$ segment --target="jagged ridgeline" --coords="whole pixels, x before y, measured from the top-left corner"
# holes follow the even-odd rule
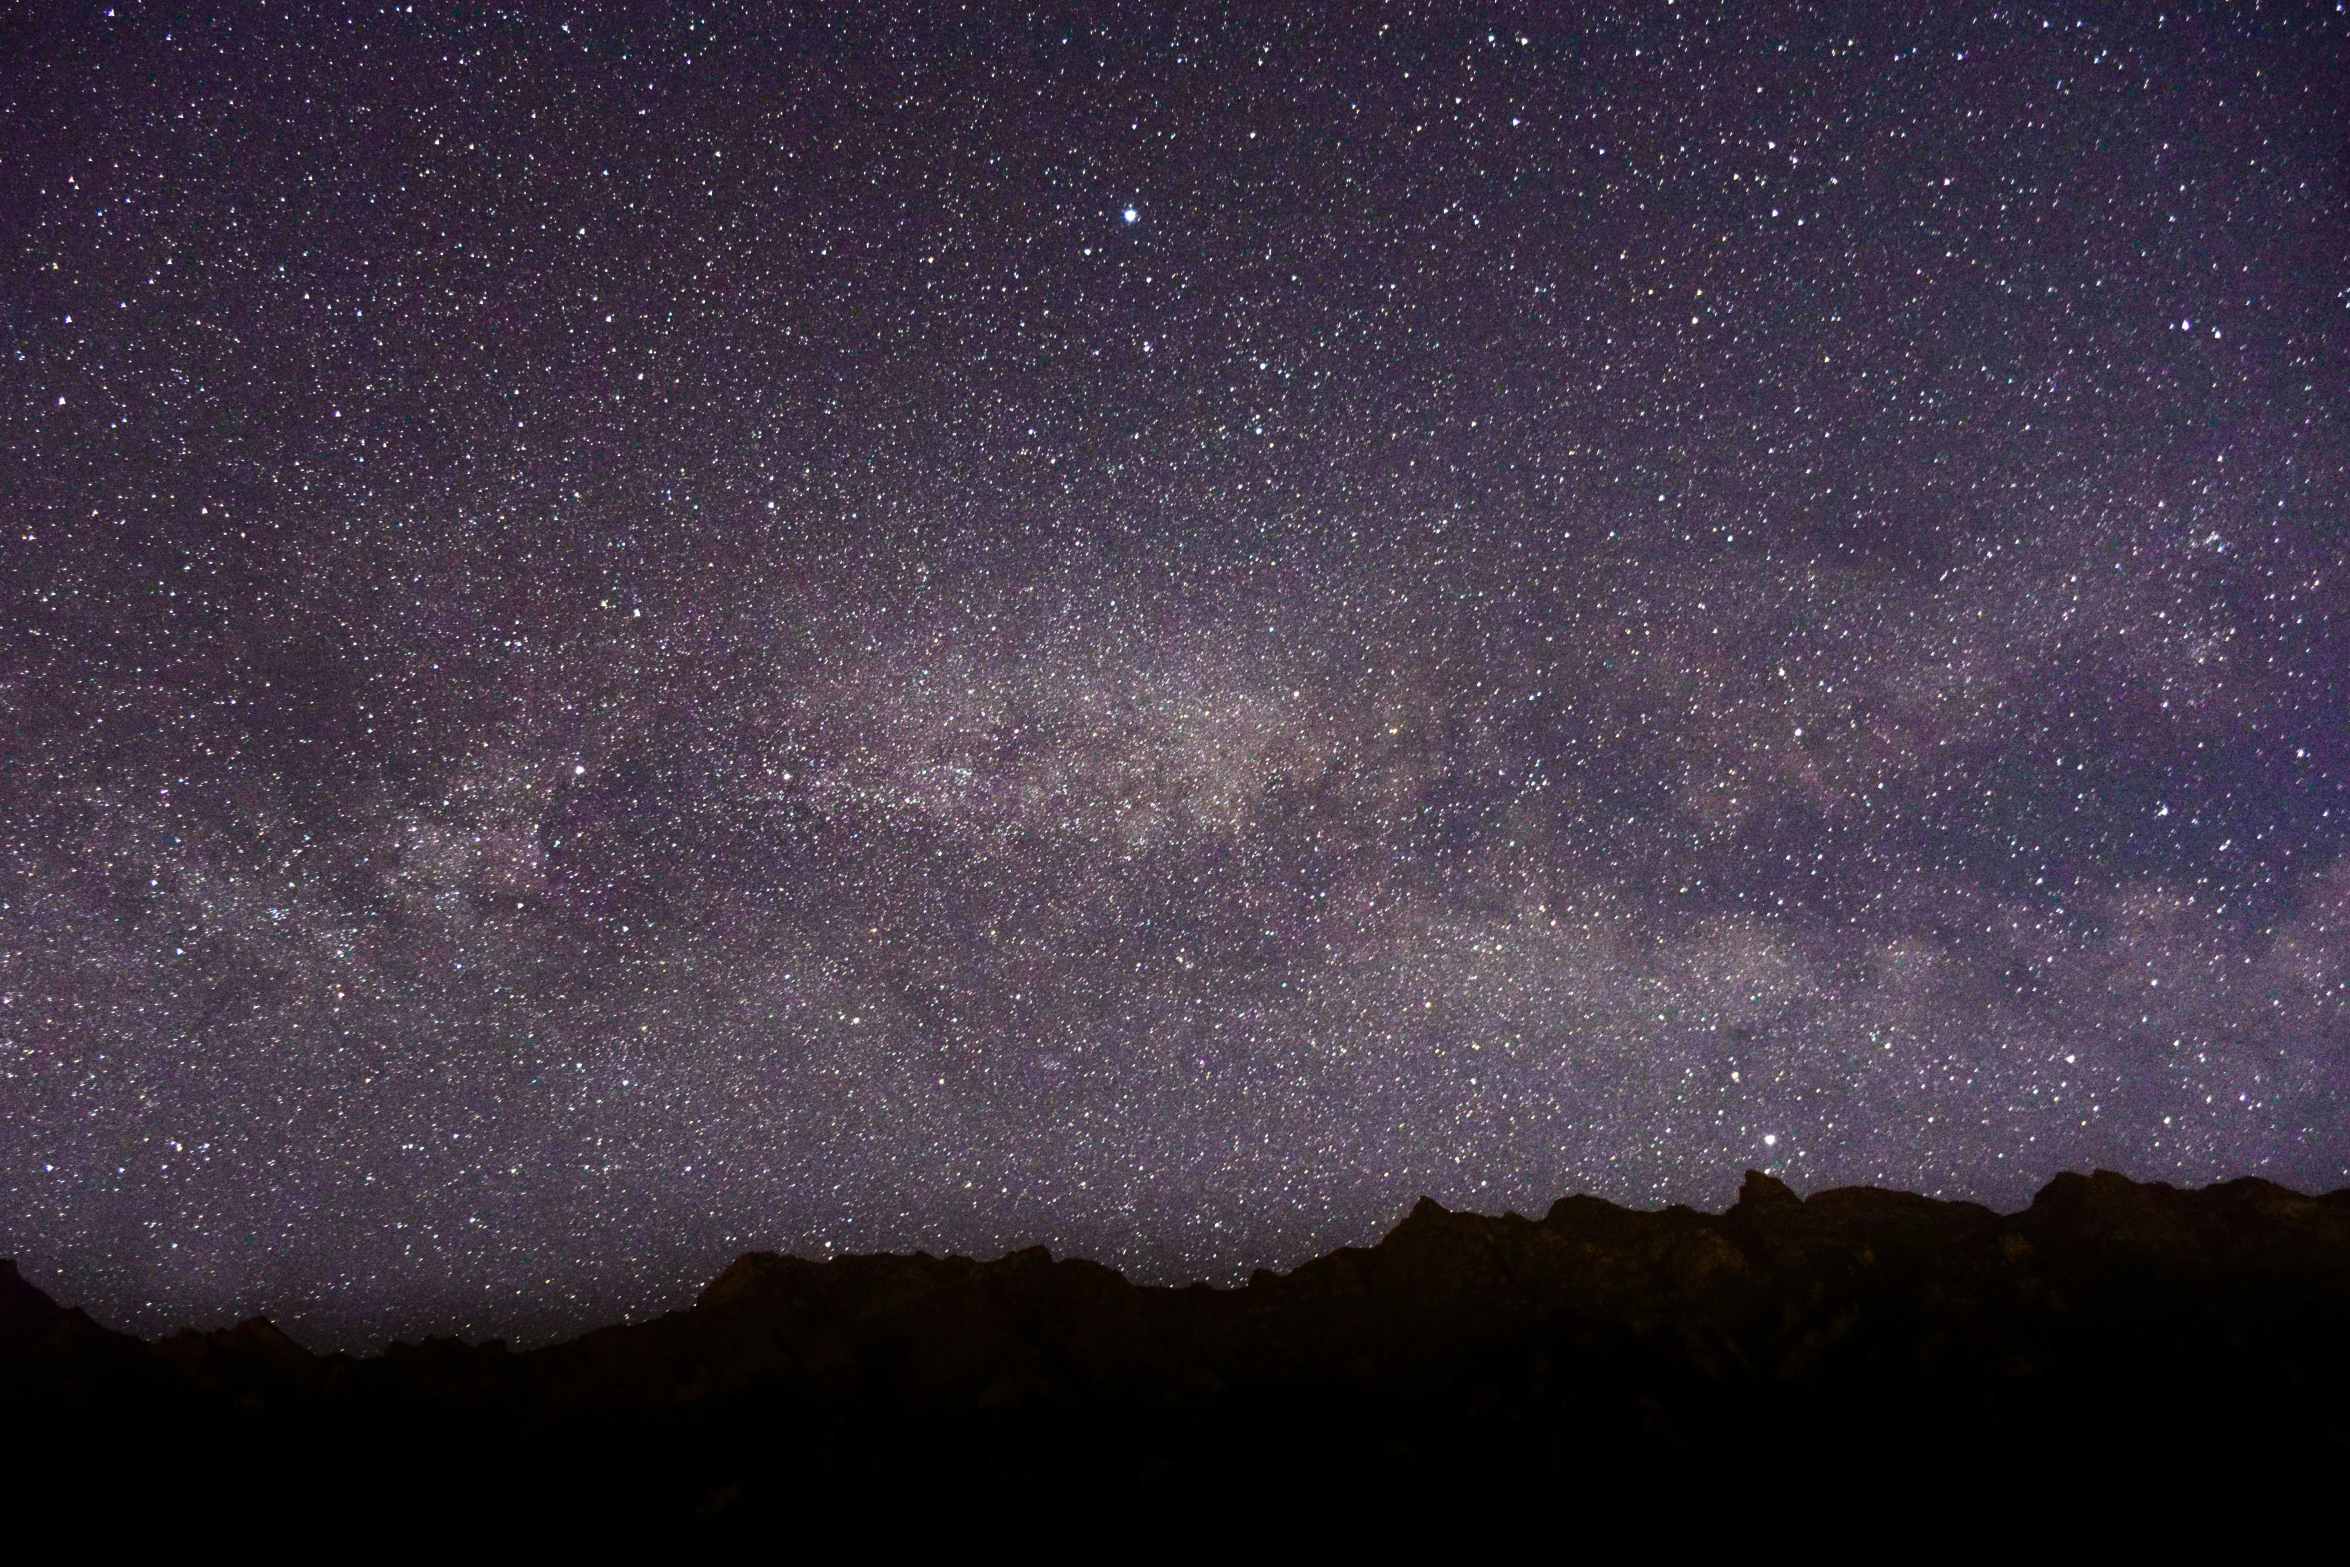
[[[1106,1267],[1027,1250],[995,1261],[880,1255],[812,1262],[763,1253],[738,1259],[685,1311],[526,1353],[440,1340],[364,1358],[311,1355],[265,1322],[143,1343],[55,1305],[0,1262],[0,1399],[21,1447],[11,1482],[49,1499],[80,1489],[186,1518],[190,1508],[287,1520],[503,1520],[519,1526],[686,1532],[766,1527],[878,1501],[901,1517],[1012,1505],[1079,1511],[1195,1510],[1203,1498],[1374,1516],[1470,1488],[1490,1506],[1673,1495],[1692,1508],[1744,1506],[1784,1485],[1871,1485],[1850,1506],[1982,1478],[2057,1475],[2087,1503],[2105,1489],[2334,1476],[2350,1448],[2350,1190],[2312,1198],[2254,1179],[2189,1192],[2103,1173],[2059,1177],[2020,1215],[1868,1188],[1797,1195],[1756,1173],[1728,1213],[1630,1211],[1590,1197],[1563,1198],[1542,1220],[1452,1213],[1425,1199],[1386,1239],[1232,1288],[1137,1288]]]

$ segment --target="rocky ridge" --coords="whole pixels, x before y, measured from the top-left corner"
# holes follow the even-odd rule
[[[2339,1465],[2350,1450],[2350,1189],[2312,1198],[2257,1179],[2189,1191],[2104,1173],[2059,1176],[2021,1214],[1861,1187],[1798,1195],[1754,1172],[1727,1213],[1629,1211],[1591,1197],[1562,1198],[1541,1219],[1450,1212],[1425,1199],[1386,1238],[1228,1289],[1136,1287],[1108,1267],[1031,1250],[999,1258],[742,1256],[687,1310],[527,1352],[437,1339],[363,1358],[309,1353],[266,1321],[142,1342],[56,1305],[0,1261],[0,1409],[25,1455],[7,1472],[29,1487],[95,1487],[234,1512],[238,1475],[266,1472],[305,1509],[339,1515],[399,1494],[405,1518],[457,1515],[655,1531],[734,1530],[860,1496],[918,1510],[1048,1490],[1068,1505],[1129,1509],[1201,1494],[1378,1506],[1446,1484],[1506,1482],[1517,1496],[1619,1496],[1712,1475],[1716,1497],[1821,1468],[1885,1479],[1923,1465],[2042,1464],[2143,1479],[2169,1462]]]

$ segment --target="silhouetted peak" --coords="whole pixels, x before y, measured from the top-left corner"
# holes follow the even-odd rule
[[[2115,1172],[2100,1169],[2086,1176],[2069,1171],[2053,1179],[2037,1193],[2023,1220],[2041,1238],[2176,1259],[2200,1258],[2205,1251],[2193,1229],[2192,1217],[2176,1189],[2162,1183],[2139,1184]]]
[[[1786,1184],[1760,1171],[1748,1170],[1745,1175],[1734,1211],[1757,1217],[1780,1212],[1801,1210],[1804,1202]]]
[[[742,1254],[703,1289],[695,1301],[698,1309],[721,1307],[761,1294],[794,1268],[808,1266],[771,1250]]]
[[[28,1331],[43,1327],[62,1313],[62,1309],[43,1292],[23,1279],[13,1258],[0,1258],[0,1332]]]
[[[1399,1242],[1409,1243],[1415,1239],[1440,1233],[1454,1215],[1431,1197],[1423,1195],[1378,1244],[1383,1247]]]
[[[250,1352],[279,1357],[290,1356],[308,1358],[309,1352],[264,1316],[256,1316],[240,1322],[233,1327],[214,1336],[214,1341]]]

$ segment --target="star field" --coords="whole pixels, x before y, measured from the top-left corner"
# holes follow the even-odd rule
[[[1720,1205],[1749,1165],[1809,1187],[1867,1181],[2014,1205],[2060,1169],[2350,1185],[2350,474],[2350,21],[2339,7],[1258,9],[335,7],[27,8],[4,40],[6,580],[0,615],[0,1241],[45,1288],[147,1332],[263,1309],[318,1344],[436,1331],[543,1336],[677,1303],[741,1250],[1080,1251],[1150,1279],[1226,1278],[1381,1234],[1414,1200],[1538,1211],[1564,1191]]]

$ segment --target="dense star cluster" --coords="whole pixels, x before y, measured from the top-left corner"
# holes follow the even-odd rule
[[[1725,1201],[1744,1168],[2014,1203],[2059,1169],[2350,1182],[2350,428],[2350,80],[2341,7],[1340,7],[346,8],[23,7],[4,42],[6,576],[0,628],[0,1247],[55,1292],[148,1331],[264,1307],[315,1343],[445,1329],[538,1336],[677,1301],[743,1249],[1079,1250],[1149,1278],[1222,1277],[1379,1234],[1421,1194],[1492,1213],[1581,1189],[1640,1204]]]

